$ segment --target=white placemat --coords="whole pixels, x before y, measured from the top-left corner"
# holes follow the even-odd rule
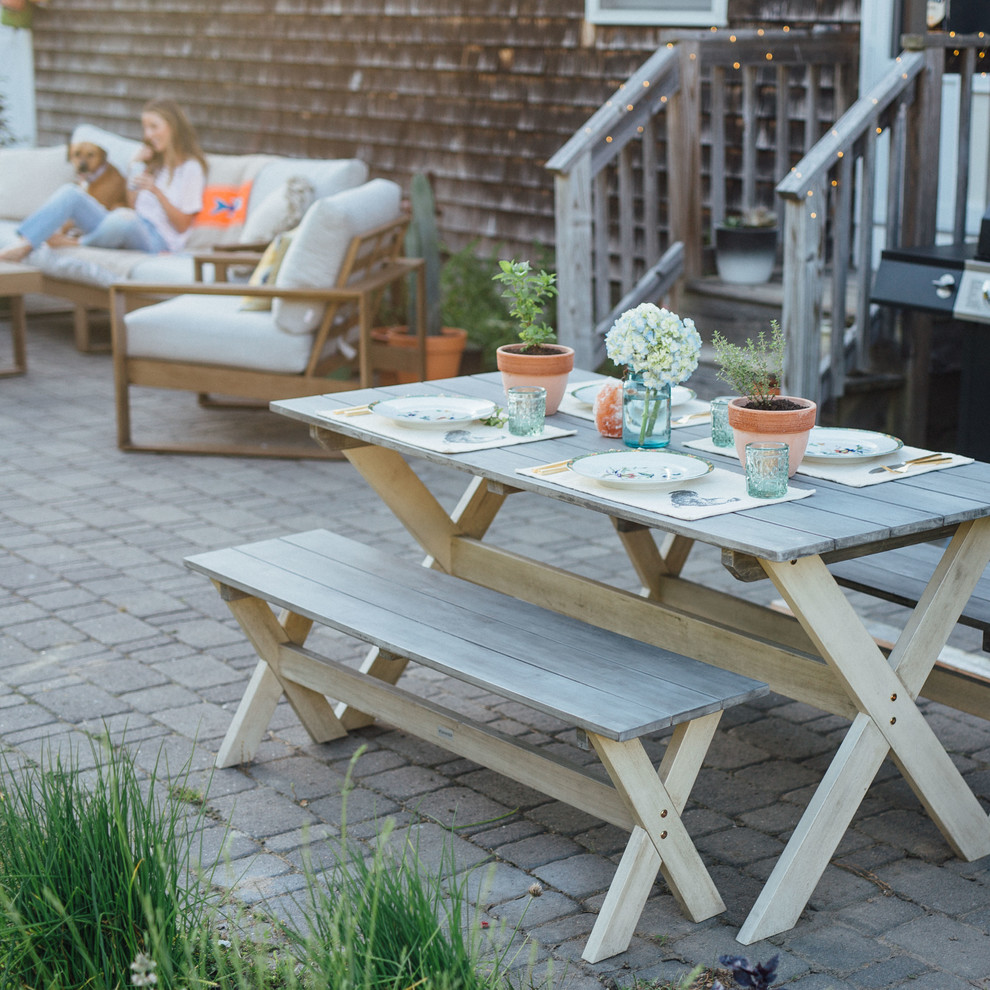
[[[316,415],[338,422],[353,422],[362,429],[380,436],[400,441],[419,448],[444,453],[456,453],[532,442],[576,434],[577,430],[569,430],[547,424],[541,435],[522,437],[509,433],[507,426],[498,427],[488,426],[479,422],[448,430],[431,430],[397,425],[390,420],[373,412],[357,413],[347,409],[316,411]]]
[[[534,468],[516,469],[518,473],[570,489],[584,492],[600,498],[681,519],[691,521],[807,497],[815,493],[813,489],[799,489],[789,487],[786,495],[777,499],[757,499],[746,494],[745,480],[742,475],[716,468],[706,476],[689,481],[675,488],[648,491],[615,489],[600,485],[567,469],[548,474],[540,474],[538,466]]]
[[[974,462],[973,458],[946,453],[949,460],[943,462],[908,465],[903,472],[892,473],[876,469],[883,465],[890,466],[938,452],[906,446],[881,457],[858,462],[828,461],[803,461],[798,469],[798,475],[832,481],[854,487],[865,487],[953,467]]]
[[[684,442],[684,446],[702,451],[707,454],[713,454],[723,456],[738,461],[734,444],[728,447],[719,447],[714,444],[709,436],[698,439]]]
[[[946,453],[947,461],[935,464],[927,463],[911,465],[903,472],[893,473],[875,470],[885,464],[889,466],[939,452],[906,446],[894,452],[864,461],[802,461],[796,475],[830,481],[853,487],[865,487],[974,462],[972,458]],[[709,438],[687,441],[684,445],[710,454],[719,454],[736,458],[735,448],[716,448]]]
[[[710,421],[710,406],[707,401],[692,399],[671,409],[671,423],[672,429],[702,424]],[[611,382],[617,384],[622,384],[617,379],[597,379],[593,381],[570,383],[558,408],[559,412],[594,422],[594,413],[593,406],[580,402],[571,394],[574,390],[590,384]]]

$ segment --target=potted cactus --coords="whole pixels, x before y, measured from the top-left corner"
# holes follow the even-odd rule
[[[442,326],[440,277],[441,265],[439,237],[434,196],[427,176],[417,173],[411,180],[410,195],[412,218],[406,235],[405,252],[408,257],[421,257],[424,261],[426,328],[426,380],[453,377],[459,373],[461,357],[467,338],[467,330]],[[375,345],[413,350],[417,345],[416,323],[417,305],[417,280],[411,277],[408,295],[408,323],[404,325],[378,328],[371,332]],[[382,372],[379,376],[382,384],[406,383],[420,380],[416,372]]]

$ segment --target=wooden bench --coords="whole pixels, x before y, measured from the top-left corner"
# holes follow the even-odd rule
[[[210,577],[261,657],[217,757],[218,767],[250,760],[283,693],[315,741],[331,741],[376,717],[631,832],[631,836],[583,955],[594,962],[626,950],[659,869],[687,915],[698,922],[723,911],[725,907],[680,818],[723,708],[765,695],[767,685],[581,622],[439,572],[397,560],[386,554],[322,529],[189,557],[186,565]],[[408,659],[558,718],[585,734],[599,756],[613,787],[585,768],[398,688],[395,683]],[[305,647],[304,643],[314,621],[375,646],[361,671]],[[658,772],[647,755],[641,737],[674,727]],[[342,703],[335,711],[326,698]],[[282,607],[277,617],[269,603]]]
[[[847,588],[907,607],[913,608],[920,599],[942,556],[943,547],[928,543],[919,543],[867,556],[830,563],[829,569],[840,584]],[[922,693],[964,711],[986,718],[990,717],[990,676],[974,668],[963,668],[943,658],[938,663]],[[990,568],[980,579],[958,620],[960,624],[981,630],[983,635],[983,650],[990,653]]]

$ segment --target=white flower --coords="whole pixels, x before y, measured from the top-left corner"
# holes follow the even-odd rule
[[[682,319],[676,314],[650,303],[645,303],[620,315],[605,337],[607,355],[615,363],[627,366],[631,372],[642,374],[644,384],[649,388],[673,385],[687,379],[697,367],[701,346],[700,336],[692,319]]]

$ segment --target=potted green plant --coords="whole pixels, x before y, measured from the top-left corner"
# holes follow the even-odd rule
[[[426,329],[426,379],[454,377],[459,373],[460,361],[467,339],[467,330],[443,326],[441,316],[441,256],[434,195],[428,178],[422,174],[415,174],[410,185],[411,221],[405,238],[405,252],[408,257],[421,257],[424,262]],[[416,323],[417,305],[417,280],[411,276],[408,294],[408,321],[406,325],[377,328],[372,332],[373,339],[378,345],[413,350],[417,345]],[[413,382],[419,380],[419,373],[399,371],[380,375],[383,384]]]
[[[778,394],[783,374],[785,341],[782,329],[774,319],[770,325],[769,338],[763,330],[742,345],[732,344],[716,330],[712,338],[718,377],[738,395],[729,402],[728,412],[729,423],[733,430],[736,450],[741,463],[745,464],[745,444],[755,440],[777,440],[789,444],[789,476],[794,474],[804,455],[811,430],[815,424],[817,404],[808,399]]]
[[[777,215],[760,206],[729,217],[715,227],[715,259],[719,278],[725,282],[737,284],[759,284],[767,282],[772,274],[776,261],[777,235]]]
[[[574,352],[572,348],[556,343],[555,331],[544,321],[545,310],[551,299],[557,294],[556,275],[542,270],[535,272],[528,261],[499,260],[499,271],[492,279],[502,285],[502,296],[510,301],[509,313],[518,323],[520,343],[502,345],[496,351],[497,363],[506,389],[513,385],[539,385],[546,388],[546,412],[549,416],[556,412],[565,391],[569,374],[573,368]]]

